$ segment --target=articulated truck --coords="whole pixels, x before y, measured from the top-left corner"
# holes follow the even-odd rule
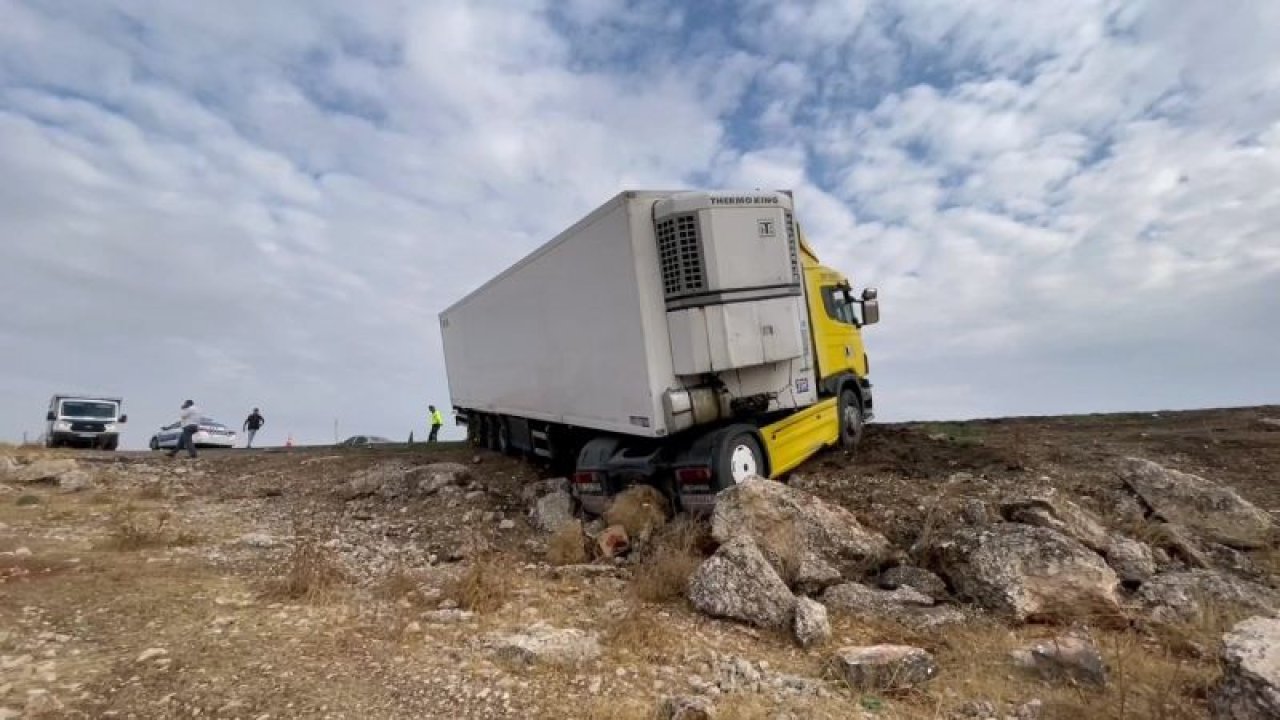
[[[588,512],[601,513],[614,494],[635,483],[653,484],[686,511],[704,512],[713,506],[716,493],[753,475],[780,478],[825,447],[855,448],[875,407],[861,328],[880,319],[876,289],[855,294],[847,276],[820,263],[795,219],[790,191],[624,191],[439,315],[449,386],[456,417],[473,443],[509,454],[525,454],[569,466],[573,492]]]

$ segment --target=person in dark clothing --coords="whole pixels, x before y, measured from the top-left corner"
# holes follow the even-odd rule
[[[259,429],[265,424],[265,418],[260,414],[260,410],[256,406],[243,423],[242,430],[246,431],[247,435],[246,449],[251,449],[254,438]]]
[[[185,447],[188,451],[190,458],[197,458],[197,453],[194,442],[194,435],[199,429],[199,424],[201,416],[201,412],[192,400],[188,399],[181,405],[181,413],[179,421],[171,425],[167,429],[181,427],[183,431],[176,446],[167,455],[172,458]]]

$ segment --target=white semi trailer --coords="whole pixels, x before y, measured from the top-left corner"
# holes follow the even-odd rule
[[[819,264],[795,222],[789,191],[712,192],[624,191],[440,315],[452,404],[474,443],[574,463],[573,488],[588,510],[602,508],[612,494],[635,482],[653,483],[690,510],[708,506],[716,491],[751,474],[777,477],[827,445],[854,446],[873,407],[860,328],[879,319],[874,289],[855,299],[845,276]]]

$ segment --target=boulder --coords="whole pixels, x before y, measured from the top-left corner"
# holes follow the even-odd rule
[[[1270,514],[1245,500],[1231,488],[1214,483],[1199,476],[1170,469],[1145,459],[1127,458],[1123,470],[1123,477],[1128,487],[1134,492],[1162,519],[1185,526],[1206,539],[1236,548],[1251,549],[1265,547],[1274,538],[1275,524]]]
[[[974,498],[967,498],[961,503],[960,510],[960,516],[964,523],[971,526],[982,527],[992,523],[991,514],[986,503],[980,499]]]
[[[922,568],[910,566],[897,566],[882,573],[878,579],[878,586],[887,590],[896,590],[902,588],[909,588],[938,601],[946,599],[949,595],[945,582],[934,573]]]
[[[1026,646],[1011,653],[1011,658],[1016,665],[1036,673],[1046,680],[1105,687],[1108,681],[1108,668],[1099,650],[1088,636],[1081,634],[1068,634]]]
[[[522,486],[520,490],[521,498],[525,504],[531,507],[540,497],[559,491],[570,492],[571,488],[568,479],[561,477],[556,477],[529,483]]]
[[[832,632],[828,617],[827,608],[818,602],[806,597],[801,597],[796,600],[795,613],[793,624],[793,633],[800,646],[806,648],[824,644],[830,639]]]
[[[13,481],[25,484],[45,482],[52,483],[57,483],[60,478],[69,473],[80,471],[79,463],[73,459],[42,459],[20,466],[11,473]]]
[[[1098,555],[1076,541],[1051,529],[1011,523],[1000,523],[986,528],[960,528],[940,537],[926,549],[934,566],[957,592],[989,610],[1021,621],[1058,618],[1067,615],[1121,615],[1116,592],[1120,578]]]
[[[1268,720],[1280,717],[1280,619],[1255,617],[1239,623],[1224,636],[1221,657],[1223,665],[1223,678],[1209,700],[1211,713],[1216,720]]]
[[[1280,593],[1260,584],[1212,570],[1191,570],[1158,575],[1142,585],[1137,594],[1137,599],[1151,620],[1161,623],[1177,623],[1191,621],[1200,616],[1207,610],[1224,611],[1232,610],[1271,615],[1280,610]]]
[[[532,523],[540,529],[546,532],[553,532],[558,528],[574,519],[572,497],[567,491],[558,490],[537,499],[530,514]]]
[[[735,619],[766,628],[787,628],[791,625],[796,600],[785,583],[749,537],[739,536],[721,545],[713,555],[702,563],[693,574],[688,585],[688,598],[698,610],[711,616]]]
[[[715,720],[716,716],[715,707],[708,698],[696,696],[665,697],[660,703],[656,712],[657,720]]]
[[[6,479],[17,471],[20,466],[13,458],[6,455],[0,455],[0,479]]]
[[[1001,504],[1001,514],[1008,521],[1051,529],[1076,540],[1090,549],[1101,552],[1106,547],[1109,540],[1107,530],[1093,514],[1054,492],[1018,498]]]
[[[854,515],[842,508],[828,504],[811,495],[774,481],[756,477],[720,492],[712,518],[712,535],[716,541],[724,543],[738,536],[750,537],[779,573],[795,587],[806,592],[817,592],[843,578],[854,579],[880,564],[890,553],[890,544],[881,534],[863,528]]]
[[[416,468],[409,473],[415,495],[422,497],[430,496],[449,486],[462,486],[467,484],[472,478],[470,468],[460,463],[445,462],[432,464]]]
[[[56,481],[59,488],[65,492],[78,492],[93,487],[93,480],[89,473],[83,470],[77,469],[62,474],[58,476]]]
[[[541,664],[556,665],[580,665],[593,661],[601,655],[601,648],[596,635],[577,629],[562,629],[540,622],[519,633],[495,637],[490,640],[490,645],[499,657],[511,662],[527,665]]]
[[[1102,551],[1107,562],[1122,582],[1137,583],[1144,582],[1154,575],[1157,569],[1153,551],[1147,544],[1119,535],[1112,535]]]
[[[844,583],[829,588],[819,597],[819,601],[831,612],[869,620],[886,619],[905,626],[919,630],[963,623],[969,619],[963,612],[951,606],[935,606],[932,598],[914,589],[904,586],[892,591],[878,589],[855,583]]]
[[[854,690],[859,692],[901,690],[910,689],[927,683],[937,675],[938,667],[932,655],[924,650],[910,646],[894,645],[877,645],[863,647],[851,646],[838,650],[829,663],[830,672]]]

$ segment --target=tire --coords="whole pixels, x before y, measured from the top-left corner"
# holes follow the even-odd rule
[[[483,446],[483,419],[475,415],[470,415],[467,419],[467,440],[470,445],[475,448],[479,448]]]
[[[723,435],[716,449],[715,478],[717,490],[733,487],[752,475],[767,477],[768,471],[763,451],[753,433],[745,429],[737,430],[731,429]]]
[[[500,436],[500,429],[503,424],[502,419],[498,416],[489,416],[487,424],[486,447],[490,450],[496,452],[501,452],[499,434]]]
[[[512,450],[510,440],[510,430],[507,422],[499,417],[496,422],[495,437],[495,450],[501,454],[506,455],[512,454]]]
[[[864,429],[864,417],[861,400],[855,391],[851,389],[845,389],[840,393],[839,412],[839,433],[838,444],[841,449],[848,451],[854,451],[860,442]]]
[[[118,437],[117,439],[113,439],[103,444],[103,449],[107,451],[116,451],[118,447]]]
[[[149,446],[152,451],[156,451],[160,450],[159,442],[157,437],[154,436],[150,439]]]

